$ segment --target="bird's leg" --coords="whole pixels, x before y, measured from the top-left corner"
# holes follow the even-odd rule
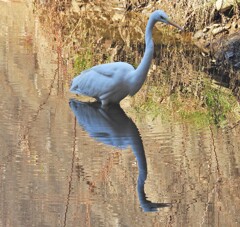
[[[93,97],[95,98],[97,102],[101,103],[101,100],[97,97]]]
[[[108,109],[108,102],[105,100],[101,100],[101,108],[106,109]]]

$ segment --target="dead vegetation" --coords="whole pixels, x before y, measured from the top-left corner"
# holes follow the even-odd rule
[[[140,100],[155,99],[154,104],[168,102],[171,96],[188,99],[192,96],[195,100],[192,108],[201,108],[207,105],[205,95],[207,89],[211,94],[213,90],[210,86],[205,84],[205,79],[211,75],[221,84],[225,85],[223,78],[215,78],[211,59],[202,55],[199,49],[195,47],[191,40],[191,34],[196,30],[209,24],[216,17],[214,9],[214,2],[210,0],[192,0],[194,1],[183,0],[176,2],[171,2],[166,0],[156,1],[126,1],[119,1],[115,0],[110,2],[105,0],[97,1],[77,1],[73,0],[63,1],[49,1],[45,3],[41,3],[37,0],[35,2],[36,10],[42,23],[46,29],[53,30],[53,35],[52,39],[63,57],[63,61],[68,65],[68,75],[69,80],[81,71],[94,65],[114,61],[124,61],[128,62],[134,66],[138,65],[143,55],[144,49],[144,37],[146,24],[148,15],[155,9],[163,9],[176,21],[185,27],[188,32],[183,35],[178,34],[171,28],[161,25],[154,32],[155,50],[155,54],[151,70],[145,86],[139,94]],[[221,106],[217,107],[213,105],[211,108],[215,111],[222,108]],[[158,87],[157,92],[153,88]]]

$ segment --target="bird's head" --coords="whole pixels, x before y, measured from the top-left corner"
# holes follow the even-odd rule
[[[154,17],[156,21],[159,21],[166,24],[169,24],[177,28],[182,31],[183,29],[183,28],[179,26],[179,25],[172,21],[171,20],[165,12],[161,10],[157,10],[153,13],[154,15]]]

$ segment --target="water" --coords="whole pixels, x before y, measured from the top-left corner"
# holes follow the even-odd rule
[[[113,107],[107,110],[103,110],[96,106],[77,101],[69,96],[67,83],[64,79],[63,71],[58,62],[58,55],[52,48],[37,18],[33,17],[30,5],[23,1],[0,1],[0,24],[1,28],[0,39],[0,87],[1,98],[0,109],[0,124],[1,128],[0,145],[0,226],[134,226],[240,226],[239,210],[240,211],[239,179],[240,155],[239,126],[231,130],[226,130],[209,127],[198,128],[193,125],[179,122],[170,117],[154,117],[150,114],[140,114],[135,112],[125,99],[122,104],[123,108]]]

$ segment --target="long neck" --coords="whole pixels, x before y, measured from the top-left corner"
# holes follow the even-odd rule
[[[151,63],[153,56],[154,48],[154,44],[152,38],[152,31],[156,21],[153,16],[150,16],[150,17],[147,24],[145,35],[145,46],[146,44],[144,55],[141,61],[141,62],[137,68],[134,72],[132,76],[132,80],[131,83],[133,87],[130,95],[133,95],[140,89],[144,82],[147,76],[147,74],[151,65]]]
[[[131,147],[134,154],[136,158],[138,167],[138,177],[137,188],[139,201],[142,208],[145,209],[147,202],[146,194],[144,188],[145,182],[147,178],[147,163],[144,149],[142,141],[140,135],[138,135],[140,134],[136,135],[132,143]]]

